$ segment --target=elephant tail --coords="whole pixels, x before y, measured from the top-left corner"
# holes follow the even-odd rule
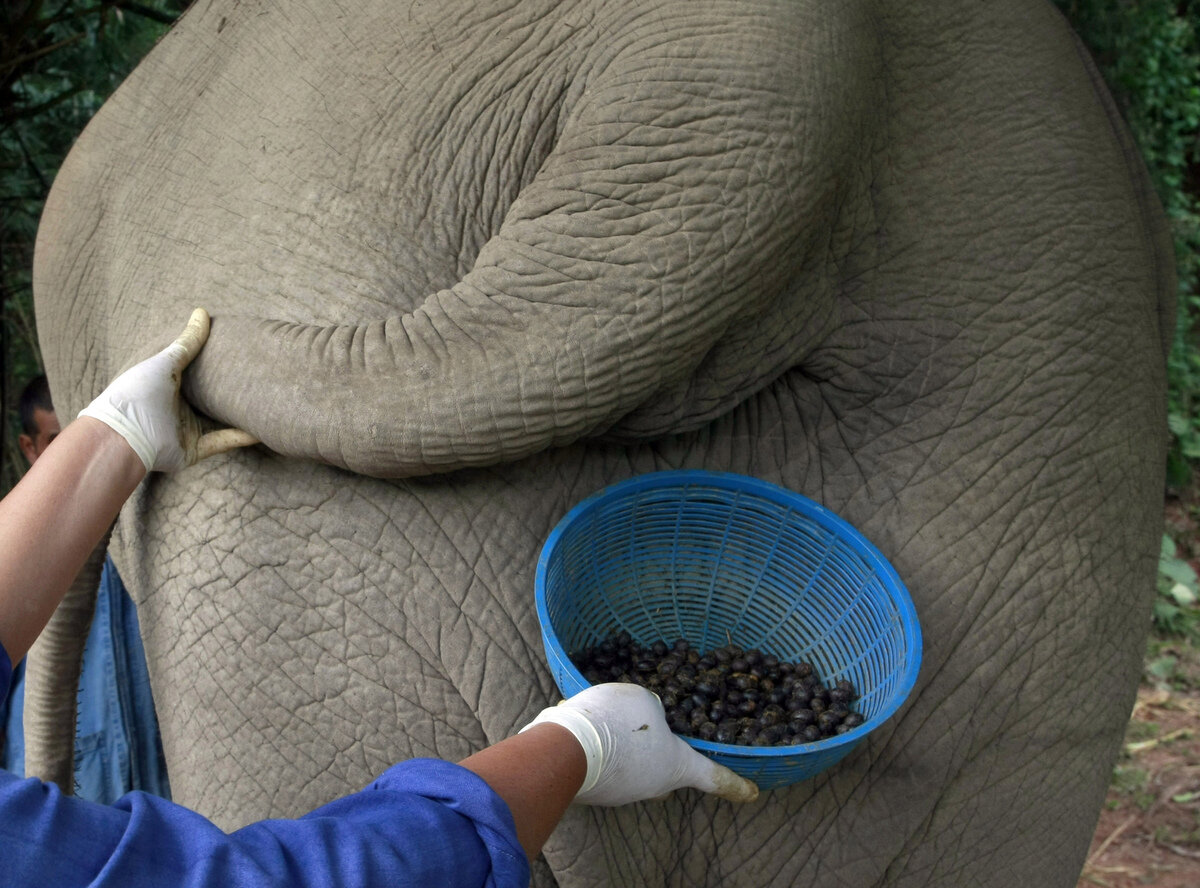
[[[84,650],[94,611],[98,586],[111,532],[111,526],[87,560],[49,622],[27,655],[24,715],[26,757],[25,766],[26,775],[57,784],[64,793],[71,794],[74,788],[74,754],[77,708],[77,694]]]

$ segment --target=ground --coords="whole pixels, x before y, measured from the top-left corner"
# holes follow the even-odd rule
[[[1151,886],[1155,888],[1197,888],[1200,884],[1200,691],[1182,692],[1148,686],[1141,689],[1104,809],[1079,882],[1079,888]]]
[[[1195,629],[1198,619],[1189,635],[1152,637],[1148,646],[1145,676],[1126,734],[1125,743],[1078,887],[1127,888],[1198,888],[1200,884],[1200,647]],[[1176,540],[1181,556],[1200,569],[1200,483],[1193,483],[1188,490],[1167,498],[1166,531]]]

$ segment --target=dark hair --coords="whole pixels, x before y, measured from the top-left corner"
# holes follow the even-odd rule
[[[34,417],[34,409],[41,409],[48,412],[54,411],[47,379],[44,374],[33,378],[26,384],[19,398],[19,411],[21,424],[24,434],[32,436],[36,435],[39,429]]]

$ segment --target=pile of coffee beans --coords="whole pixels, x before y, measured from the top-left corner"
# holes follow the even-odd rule
[[[863,723],[863,716],[849,708],[858,695],[851,683],[842,679],[832,687],[826,687],[809,662],[789,663],[755,649],[745,649],[733,643],[705,652],[697,651],[684,639],[639,645],[624,631],[571,655],[572,661],[590,684],[618,681],[634,683],[654,691],[662,700],[670,727],[675,733],[709,741],[748,746],[784,746],[813,742],[847,732]]]

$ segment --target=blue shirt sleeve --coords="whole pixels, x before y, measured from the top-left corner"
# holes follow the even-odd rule
[[[156,796],[133,791],[110,807],[65,796],[54,785],[0,771],[0,848],[4,848],[0,886],[54,885],[135,888],[169,885],[184,888],[230,888],[234,886],[486,886],[492,888],[528,885],[529,867],[507,806],[480,777],[457,765],[435,759],[414,759],[392,767],[364,790],[330,803],[296,820],[265,820],[227,834],[198,814]],[[0,646],[0,694],[7,691],[12,669],[7,653]]]

